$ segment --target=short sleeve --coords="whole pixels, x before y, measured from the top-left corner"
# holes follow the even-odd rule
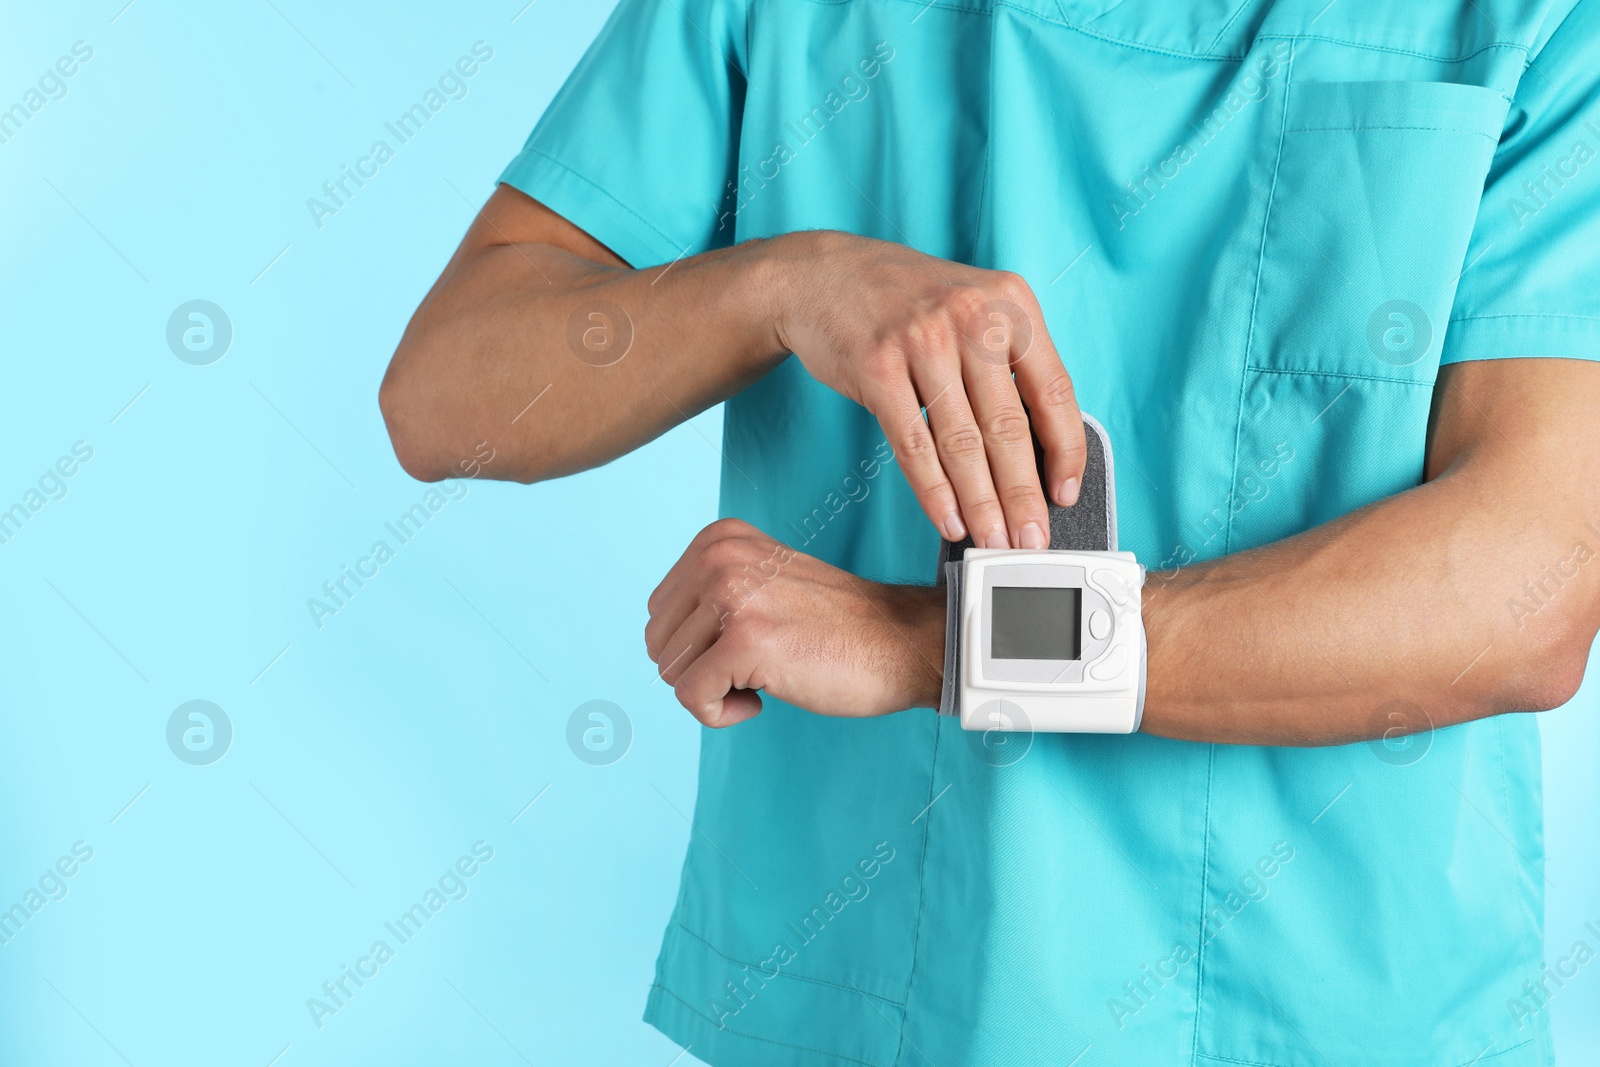
[[[1442,363],[1522,356],[1600,359],[1600,2],[1580,0],[1533,54],[1511,104],[1506,128],[1489,174],[1444,343]]]
[[[620,0],[601,32],[536,125],[519,154],[498,178],[541,202],[594,237],[636,268],[732,244],[732,215],[723,208],[737,167],[738,135],[744,102],[747,0]]]

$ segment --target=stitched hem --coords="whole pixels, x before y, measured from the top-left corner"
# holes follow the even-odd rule
[[[720,951],[685,926],[676,914],[668,926],[644,1011],[643,1020],[716,1067],[890,1067],[908,1013],[903,1005],[878,993],[867,993],[852,975],[840,974],[841,984],[784,971],[781,976],[797,980],[784,983]],[[902,979],[897,975],[886,982],[896,987]],[[873,989],[884,989],[883,981],[874,980]]]
[[[1261,34],[1255,40],[1315,41],[1358,48],[1365,50],[1406,56],[1454,65],[1464,63],[1489,51],[1507,49],[1528,53],[1530,45],[1506,41],[1490,43],[1458,57],[1441,56],[1410,49],[1406,49],[1315,34]]]
[[[768,976],[763,970],[761,974],[763,979],[770,981],[780,977],[820,985],[841,991],[865,996],[904,1009],[904,1002],[847,985],[809,976],[780,971],[778,975]],[[675,922],[675,927],[702,944],[712,953],[728,962],[760,971],[760,963],[743,960],[727,954],[719,949],[708,939],[681,922]]]
[[[1283,1064],[1267,1061],[1247,1059],[1207,1053],[1197,1053],[1197,1060],[1243,1065],[1247,1067],[1284,1067]],[[1489,1055],[1482,1055],[1456,1065],[1454,1067],[1472,1067],[1524,1049],[1535,1044],[1535,1039],[1531,1038]]]
[[[1230,17],[1205,51],[1187,51],[1159,46],[1090,29],[1070,22],[1063,16],[1054,17],[1036,8],[1009,0],[992,0],[988,7],[954,0],[899,0],[921,9],[936,8],[991,17],[998,8],[1011,9],[1092,39],[1154,55],[1210,62],[1241,62],[1250,57],[1248,53],[1215,54],[1211,51],[1237,20],[1238,11]],[[1490,42],[1460,56],[1449,56],[1320,34],[1268,33],[1256,35],[1252,43],[1273,40],[1318,41],[1370,51],[1406,56],[1454,65],[1465,63],[1487,52],[1505,48],[1529,55],[1531,44],[1511,41]],[[851,0],[809,0],[813,3],[837,5]]]
[[[546,204],[606,246],[636,269],[681,257],[688,251],[639,213],[596,182],[549,153],[531,144],[525,146],[500,175],[497,181],[509,185]],[[598,196],[602,202],[599,211],[593,199],[582,197],[580,193]]]
[[[829,1063],[848,1064],[857,1064],[863,1067],[889,1067],[886,1065],[859,1059],[835,1052],[777,1040],[742,1031],[720,1024],[673,991],[660,983],[654,983],[651,988],[651,997],[644,1016],[644,1021],[666,1033],[657,1005],[657,993],[674,1000],[681,1008],[722,1034],[772,1047],[824,1057]]]
[[[1570,315],[1560,314],[1518,313],[1505,314],[1475,315],[1458,317],[1448,320],[1452,324],[1462,322],[1468,322],[1492,320],[1548,320],[1565,321],[1572,320],[1586,322],[1600,323],[1600,316]]]
[[[1600,360],[1600,316],[1574,314],[1490,313],[1462,315],[1449,320],[1444,336],[1441,365],[1486,359],[1551,357]]]

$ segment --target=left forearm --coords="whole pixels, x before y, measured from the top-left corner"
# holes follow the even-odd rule
[[[1146,586],[1145,616],[1150,648],[1144,731],[1176,738],[1245,744],[1326,745],[1373,738],[1402,721],[1405,728],[1441,727],[1505,711],[1545,709],[1568,700],[1582,676],[1589,636],[1582,621],[1593,616],[1600,570],[1584,566],[1595,538],[1577,522],[1484,504],[1480,479],[1447,476],[1285,541],[1164,576],[1152,573]],[[1528,602],[1525,583],[1540,580],[1546,566],[1572,572],[1557,591],[1517,612],[1514,602]]]

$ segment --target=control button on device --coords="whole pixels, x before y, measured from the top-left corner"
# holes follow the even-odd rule
[[[1104,639],[1110,632],[1110,619],[1105,611],[1096,609],[1091,613],[1088,622],[1088,629],[1091,637],[1096,640]]]
[[[1104,589],[1113,601],[1119,606],[1125,605],[1129,599],[1129,591],[1125,582],[1121,575],[1111,569],[1101,569],[1094,572],[1092,577],[1095,584]]]
[[[1089,673],[1092,678],[1102,681],[1108,681],[1117,678],[1123,671],[1129,659],[1128,649],[1125,645],[1119,644],[1114,646],[1108,654],[1089,668]]]

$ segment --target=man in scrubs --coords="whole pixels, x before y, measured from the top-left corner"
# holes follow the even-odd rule
[[[1560,983],[1542,968],[1543,853],[1537,716],[1577,691],[1600,617],[1600,94],[1598,0],[1244,0],[624,0],[534,130],[405,333],[381,396],[400,463],[420,479],[443,478],[487,439],[525,482],[600,465],[725,401],[721,511],[652,594],[646,648],[704,731],[693,833],[645,1018],[709,1064],[784,1067],[1191,1064],[1277,1066],[1551,1064],[1546,1005]],[[1042,547],[1048,502],[1073,503],[1084,467],[1080,407],[1106,425],[1115,451],[1121,544],[1147,566],[1148,686],[1142,732],[1131,736],[1040,735],[998,749],[937,715],[946,601],[933,583],[941,536],[999,547]]]

